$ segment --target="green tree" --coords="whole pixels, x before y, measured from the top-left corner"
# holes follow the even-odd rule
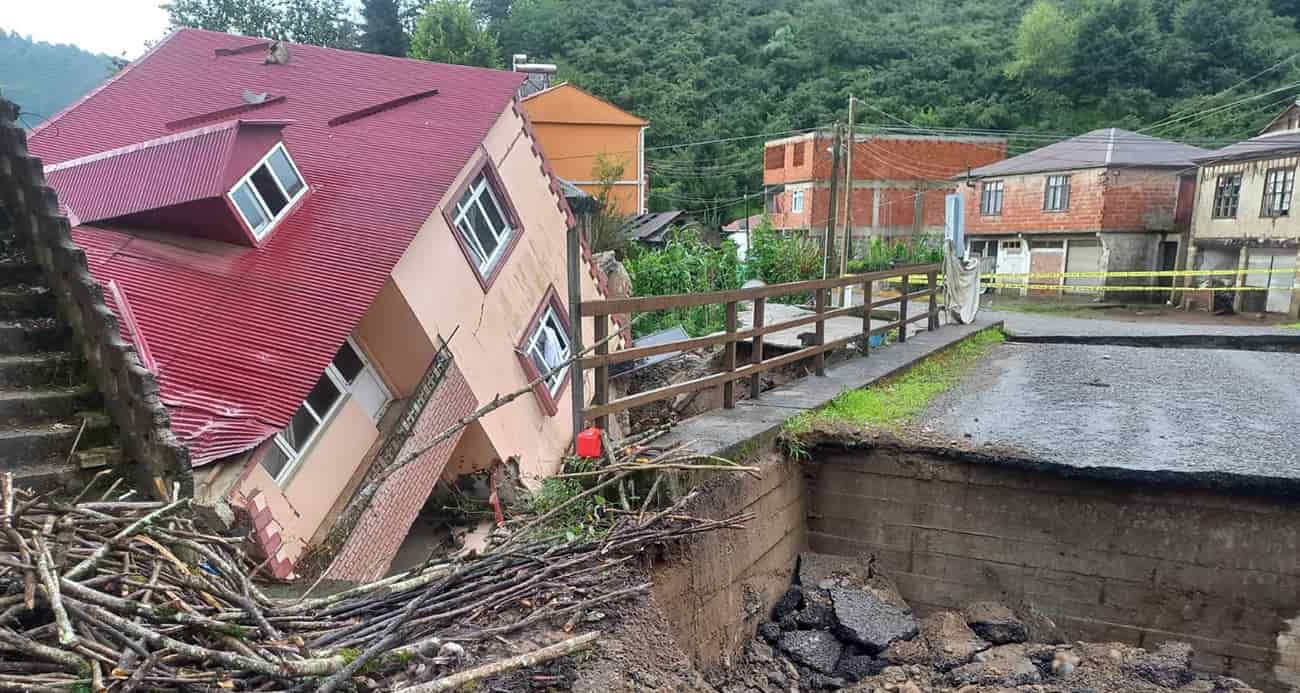
[[[1004,68],[1007,76],[1013,79],[1034,83],[1045,83],[1062,78],[1070,72],[1073,62],[1075,33],[1073,21],[1063,13],[1059,6],[1049,0],[1037,0],[1022,17],[1015,38],[1015,59]]]
[[[466,0],[435,0],[426,7],[418,22],[411,40],[410,57],[437,62],[488,67],[502,67],[501,53],[494,36],[487,31],[477,14]]]
[[[190,27],[339,48],[354,48],[356,43],[356,27],[349,17],[348,0],[173,0],[160,6],[168,12],[170,24],[174,27]]]
[[[364,22],[359,44],[362,51],[400,57],[406,56],[408,48],[408,39],[402,24],[402,8],[399,0],[363,0],[362,11]]]

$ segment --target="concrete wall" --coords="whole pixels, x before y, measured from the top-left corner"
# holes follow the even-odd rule
[[[847,554],[872,553],[890,573],[911,605],[921,611],[954,608],[982,599],[1032,601],[1057,621],[1071,638],[1098,641],[1116,640],[1149,647],[1168,639],[1186,640],[1196,648],[1198,668],[1238,676],[1257,686],[1280,691],[1300,684],[1300,651],[1291,626],[1300,611],[1300,510],[1293,502],[1139,482],[1068,479],[1049,471],[1030,471],[992,464],[939,459],[931,454],[881,449],[865,451],[822,451],[811,485],[809,540],[813,551]]]
[[[767,619],[772,604],[790,586],[799,552],[805,548],[806,487],[802,465],[788,463],[764,465],[761,481],[740,474],[720,477],[693,503],[691,514],[721,518],[748,511],[756,515],[743,530],[726,530],[703,534],[669,549],[669,554],[652,572],[655,599],[670,623],[676,641],[699,669],[706,670],[731,660],[754,634],[758,624]]]
[[[1261,215],[1266,173],[1271,168],[1295,167],[1300,164],[1300,157],[1290,156],[1245,162],[1233,162],[1201,167],[1198,173],[1198,185],[1192,225],[1193,242],[1200,239],[1273,239],[1280,240],[1300,238],[1300,214],[1295,213],[1284,217],[1266,217]],[[1236,217],[1217,219],[1212,216],[1216,184],[1220,174],[1242,172],[1242,184]]]
[[[486,156],[494,163],[519,216],[523,231],[515,248],[506,258],[493,283],[485,290],[476,277],[440,209],[455,202],[448,198],[429,218],[392,273],[392,280],[427,335],[447,336],[459,328],[449,347],[479,403],[523,387],[530,381],[515,352],[551,285],[563,301],[567,300],[566,253],[567,222],[542,171],[543,162],[535,152],[521,117],[512,109],[505,110],[486,138],[483,152],[461,172],[451,189],[456,190]],[[570,399],[573,388],[564,389],[556,415],[550,416],[536,396],[523,396],[483,419],[483,429],[496,452],[505,457],[518,456],[525,481],[534,482],[557,469],[571,437]],[[583,299],[599,299],[597,286],[587,266],[582,269]],[[583,333],[594,334],[589,319]]]

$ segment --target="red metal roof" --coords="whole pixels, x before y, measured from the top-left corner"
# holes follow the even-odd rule
[[[226,108],[246,91],[285,97],[257,110],[257,118],[293,121],[282,129],[283,141],[311,189],[259,248],[205,240],[185,234],[80,224],[73,237],[86,251],[92,273],[103,283],[113,280],[128,301],[156,362],[163,399],[171,411],[173,431],[188,444],[196,465],[246,450],[283,427],[371,302],[416,233],[512,99],[522,77],[513,73],[290,44],[288,64],[264,64],[265,50],[232,51],[257,40],[185,28],[171,35],[139,61],[31,133],[29,147],[51,165],[181,134],[168,128]],[[104,200],[136,195],[129,182],[103,178],[60,180],[56,169],[50,180],[75,213],[82,186],[123,188],[88,193]],[[332,127],[327,121],[381,104],[401,103]],[[436,95],[400,101],[436,88]],[[201,157],[190,166],[205,167]]]

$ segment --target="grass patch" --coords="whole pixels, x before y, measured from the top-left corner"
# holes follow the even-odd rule
[[[933,399],[951,387],[962,378],[965,370],[995,346],[1005,341],[1005,335],[1000,330],[985,330],[935,356],[927,358],[900,375],[881,382],[867,389],[853,390],[841,394],[820,410],[803,413],[787,422],[784,428],[783,437],[788,451],[801,450],[798,437],[812,431],[822,424],[837,423],[882,427],[890,426],[906,421],[923,411]]]
[[[1293,323],[1289,323],[1283,324],[1280,326],[1285,329],[1291,329],[1300,330],[1300,322]]]

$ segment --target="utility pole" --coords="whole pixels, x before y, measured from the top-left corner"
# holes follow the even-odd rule
[[[840,257],[839,277],[847,274],[847,265],[851,252],[851,236],[852,232],[851,209],[853,190],[853,156],[856,141],[855,137],[854,110],[855,98],[850,94],[848,106],[848,141],[846,155],[846,176],[844,200],[844,214],[843,219],[844,235]],[[840,293],[842,306],[848,306],[850,287],[843,287]]]
[[[836,226],[836,214],[838,207],[838,184],[841,150],[841,127],[839,123],[835,123],[833,127],[832,164],[828,203],[828,217],[823,245],[824,255],[823,279],[829,277],[831,269],[831,259],[834,248],[834,233]],[[813,200],[815,204],[816,197],[814,188]]]
[[[748,201],[749,194],[748,191],[745,195],[744,206],[744,226],[746,242],[746,258],[747,256],[748,250],[752,241],[751,237],[750,220]]]

